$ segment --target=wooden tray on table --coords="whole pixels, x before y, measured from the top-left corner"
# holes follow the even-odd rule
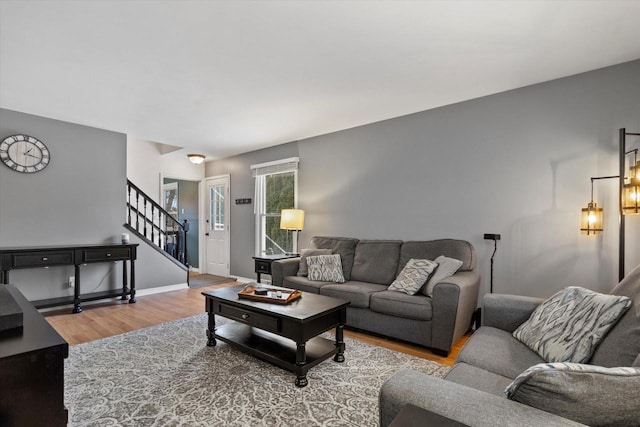
[[[276,304],[288,304],[302,297],[302,291],[274,286],[268,286],[253,284],[249,284],[237,294],[239,298]],[[255,293],[256,289],[267,289],[268,293],[265,295],[259,295]],[[279,298],[277,295],[278,291],[282,294]]]

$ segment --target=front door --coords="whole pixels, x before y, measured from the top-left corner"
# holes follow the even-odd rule
[[[225,276],[229,276],[230,240],[229,213],[230,209],[229,196],[229,176],[225,176],[207,179],[207,210],[205,235],[206,247],[206,273],[216,275]]]

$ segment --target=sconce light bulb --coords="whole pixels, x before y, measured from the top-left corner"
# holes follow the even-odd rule
[[[589,224],[593,225],[594,224],[596,223],[597,219],[595,214],[591,213],[590,213],[588,218]]]

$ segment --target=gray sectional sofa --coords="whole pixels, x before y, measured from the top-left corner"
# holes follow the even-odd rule
[[[379,395],[381,427],[388,426],[405,405],[409,404],[425,409],[422,425],[440,425],[427,422],[431,414],[447,418],[462,425],[479,426],[515,425],[522,426],[554,426],[593,425],[611,425],[640,426],[640,377],[636,374],[631,381],[620,379],[621,384],[610,382],[619,380],[619,375],[578,375],[576,380],[560,372],[555,373],[561,386],[545,396],[537,387],[528,393],[536,393],[536,402],[546,398],[545,411],[536,407],[507,399],[503,391],[515,378],[529,367],[544,362],[541,357],[512,336],[512,332],[523,323],[543,300],[529,297],[490,294],[483,297],[482,326],[473,334],[460,353],[455,364],[443,380],[410,370],[401,370],[384,383]],[[633,300],[631,307],[607,334],[597,347],[588,364],[607,368],[622,367],[640,367],[640,265],[611,291],[611,295],[625,295]],[[616,417],[627,417],[623,422]]]
[[[473,313],[476,309],[480,279],[479,273],[475,268],[475,254],[473,246],[467,241],[448,239],[426,241],[367,240],[339,237],[312,237],[309,248],[330,249],[332,253],[340,255],[345,283],[313,281],[297,275],[300,259],[296,258],[274,262],[272,266],[272,284],[335,297],[350,301],[347,311],[347,326],[388,336],[432,348],[437,354],[446,355],[450,352],[452,345],[469,329]],[[435,260],[440,255],[460,260],[464,263],[456,273],[435,286],[432,297],[421,294],[411,295],[387,289],[411,258]]]

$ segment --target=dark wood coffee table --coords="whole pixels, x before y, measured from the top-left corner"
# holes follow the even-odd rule
[[[343,330],[346,319],[346,307],[350,302],[335,298],[304,292],[301,298],[286,305],[273,304],[268,302],[240,299],[237,294],[246,285],[239,285],[204,292],[206,310],[208,314],[207,346],[215,346],[217,338],[238,349],[296,374],[295,386],[303,387],[309,384],[306,375],[309,369],[332,356],[336,362],[343,362],[345,346],[343,339]],[[234,321],[218,327],[215,326],[215,314]],[[335,327],[335,342],[318,336]]]

